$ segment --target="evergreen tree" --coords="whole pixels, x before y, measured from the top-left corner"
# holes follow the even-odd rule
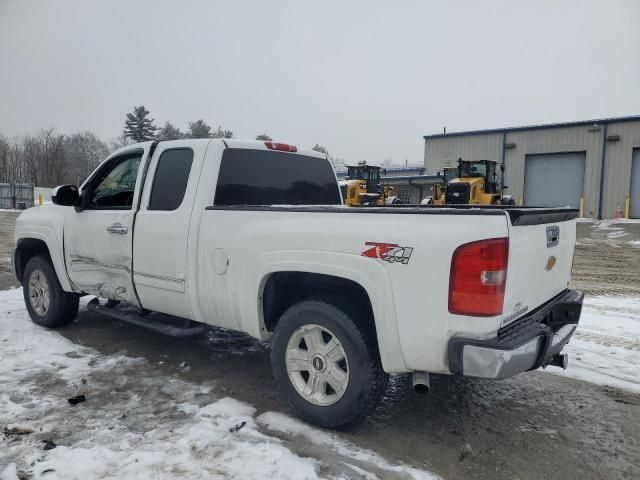
[[[164,125],[160,130],[158,136],[158,140],[175,140],[185,138],[185,136],[180,129],[176,127],[168,121]]]
[[[271,141],[273,140],[268,134],[264,133],[263,134],[257,135],[255,139],[258,140],[267,141]]]
[[[186,135],[190,138],[211,138],[211,128],[202,118],[194,122],[189,122],[189,130]]]
[[[155,139],[155,132],[157,131],[157,127],[153,124],[154,119],[148,117],[150,112],[143,106],[134,106],[134,111],[126,115],[124,132],[124,136],[132,139],[136,142],[141,142]]]
[[[233,138],[233,132],[230,130],[223,130],[219,125],[216,131],[212,132],[211,137],[214,138],[223,138],[228,139]]]

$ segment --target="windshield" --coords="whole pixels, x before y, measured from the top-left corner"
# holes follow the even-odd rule
[[[363,166],[356,167],[348,167],[348,172],[347,174],[350,179],[364,180],[368,182],[379,183],[380,171],[378,168],[374,168]]]
[[[460,177],[487,177],[487,165],[482,163],[462,163],[460,167]]]
[[[444,168],[443,171],[445,182],[449,183],[448,182],[458,177],[458,172],[457,168]]]
[[[131,208],[139,166],[142,156],[136,155],[126,158],[115,166],[100,182],[94,189],[89,204],[90,208]]]

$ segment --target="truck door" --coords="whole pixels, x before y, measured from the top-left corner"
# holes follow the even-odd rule
[[[132,235],[134,219],[142,184],[142,174],[152,141],[138,147],[119,153],[108,160],[89,178],[81,188],[81,211],[70,210],[65,219],[64,232],[64,251],[67,270],[75,289],[86,293],[139,305],[132,281]]]
[[[149,165],[146,183],[137,215],[134,238],[133,263],[134,280],[141,304],[148,309],[187,318],[193,318],[187,297],[188,283],[188,244],[191,221],[194,203],[200,172],[208,141],[192,141],[187,148],[183,142],[160,142]],[[213,197],[214,186],[210,185],[211,197]],[[200,212],[194,218],[199,219]]]

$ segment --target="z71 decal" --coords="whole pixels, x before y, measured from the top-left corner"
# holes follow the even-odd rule
[[[413,247],[403,247],[396,244],[375,242],[365,242],[365,245],[372,246],[372,248],[365,250],[362,254],[362,256],[373,258],[377,258],[392,263],[398,262],[405,265],[408,264],[413,250]]]

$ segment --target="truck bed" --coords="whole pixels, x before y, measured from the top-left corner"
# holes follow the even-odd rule
[[[255,211],[278,211],[326,213],[373,214],[402,214],[437,215],[508,215],[513,226],[524,225],[536,225],[571,220],[578,217],[579,209],[568,207],[549,208],[545,207],[494,205],[452,205],[444,207],[436,205],[423,205],[405,204],[403,205],[392,205],[381,207],[350,207],[339,205],[315,206],[285,205],[272,205],[262,206],[244,205],[225,206],[213,205],[206,208],[208,210]]]

